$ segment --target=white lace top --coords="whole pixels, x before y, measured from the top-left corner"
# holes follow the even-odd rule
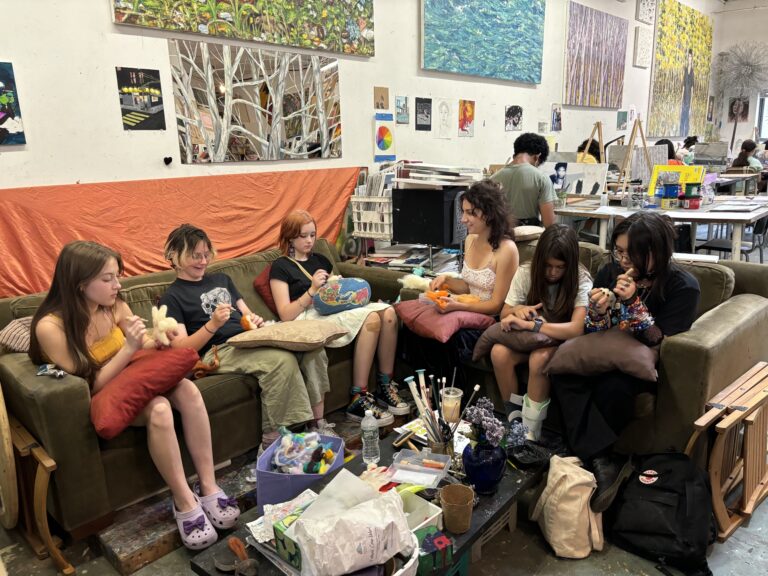
[[[469,267],[465,261],[462,267],[460,276],[468,285],[470,289],[470,293],[484,301],[490,300],[496,280],[496,272],[488,266],[478,270]]]

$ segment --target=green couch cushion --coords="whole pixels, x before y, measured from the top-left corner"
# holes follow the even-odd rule
[[[594,278],[601,267],[609,261],[609,255],[607,251],[594,244],[583,242],[579,242],[579,258],[580,262],[589,272],[593,278]],[[521,242],[517,244],[519,255],[520,264],[528,262],[532,259],[538,239],[527,242]]]
[[[698,280],[701,291],[701,295],[697,317],[716,307],[730,298],[734,290],[735,276],[733,270],[719,264],[705,263],[679,263],[682,268],[690,273]]]

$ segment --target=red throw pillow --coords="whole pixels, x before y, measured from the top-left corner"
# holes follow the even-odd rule
[[[98,435],[108,440],[120,434],[141,412],[151,399],[170,390],[192,370],[199,358],[198,353],[190,348],[157,350],[140,350],[133,357],[128,365],[91,398],[91,419]]]
[[[415,300],[408,300],[395,305],[396,312],[400,318],[410,330],[420,336],[437,340],[443,343],[447,342],[453,334],[462,328],[469,328],[486,329],[495,323],[494,317],[479,313],[464,311],[455,311],[443,314],[438,311],[435,305]]]
[[[271,291],[270,282],[271,263],[256,277],[253,283],[254,288],[266,305],[275,316],[278,316],[276,305]]]

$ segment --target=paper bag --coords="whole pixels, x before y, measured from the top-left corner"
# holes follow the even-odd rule
[[[380,495],[361,480],[346,470],[341,470],[334,480],[325,488],[315,502],[291,528],[302,553],[302,576],[338,576],[373,565],[383,563],[399,552],[409,556],[413,551],[413,541],[400,496],[394,490]]]

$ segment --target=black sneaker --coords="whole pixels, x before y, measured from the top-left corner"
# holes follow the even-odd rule
[[[374,397],[378,405],[387,410],[394,416],[408,415],[411,410],[407,403],[400,399],[396,383],[392,382],[385,385],[379,384],[375,393]]]
[[[394,422],[394,418],[392,414],[385,410],[380,409],[371,395],[367,393],[356,396],[346,410],[346,416],[348,421],[361,422],[365,416],[366,410],[371,410],[378,423],[379,428],[390,425]]]

